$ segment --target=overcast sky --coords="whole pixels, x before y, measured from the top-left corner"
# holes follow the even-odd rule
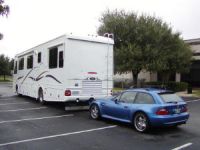
[[[144,13],[162,18],[163,20],[171,25],[175,31],[181,32],[183,39],[200,38],[200,0],[55,0],[4,0],[10,7],[10,13],[8,18],[0,16],[0,32],[4,34],[3,40],[0,40],[0,54],[3,53],[10,57],[14,57],[15,54],[23,51],[51,39],[66,33],[71,33],[83,35],[91,34],[95,34],[99,25],[99,18],[106,9],[123,9],[127,11],[134,11],[140,13]]]

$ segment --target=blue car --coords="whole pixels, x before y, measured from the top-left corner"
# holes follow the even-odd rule
[[[147,131],[150,127],[163,126],[175,126],[185,124],[189,118],[189,114],[187,110],[187,106],[185,102],[178,96],[173,92],[166,90],[161,89],[145,88],[140,89],[132,89],[124,91],[118,95],[114,97],[110,97],[105,99],[101,99],[95,100],[90,104],[90,116],[94,119],[98,119],[102,117],[119,121],[130,123],[134,126],[137,131],[142,132]]]

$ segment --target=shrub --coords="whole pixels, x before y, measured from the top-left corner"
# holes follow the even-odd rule
[[[114,88],[118,88],[127,89],[133,86],[133,83],[129,81],[115,81],[114,84]]]
[[[162,88],[174,91],[175,92],[181,91],[185,91],[188,87],[188,83],[184,82],[176,82],[170,81],[168,82],[145,82],[145,87],[161,88]]]

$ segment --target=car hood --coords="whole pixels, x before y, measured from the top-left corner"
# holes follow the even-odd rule
[[[115,97],[104,97],[106,98],[96,99],[96,101],[106,101],[111,100]]]

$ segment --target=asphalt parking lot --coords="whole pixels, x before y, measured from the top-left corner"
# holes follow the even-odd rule
[[[90,119],[88,111],[65,111],[63,105],[56,103],[50,103],[46,105],[42,105],[38,103],[33,99],[28,97],[20,97],[10,94],[11,90],[11,84],[0,84],[0,150],[67,150],[65,149],[74,150],[86,150],[90,149],[107,150],[113,149],[114,150],[128,150],[132,149],[139,150],[153,150],[157,149],[166,150],[177,150],[182,148],[187,149],[198,150],[200,146],[200,116],[199,118],[200,110],[200,100],[196,100],[188,101],[188,106],[190,114],[191,115],[188,123],[177,128],[164,128],[154,129],[147,133],[143,134],[136,132],[130,125],[118,122],[114,122],[109,120],[104,119],[98,121]]]

